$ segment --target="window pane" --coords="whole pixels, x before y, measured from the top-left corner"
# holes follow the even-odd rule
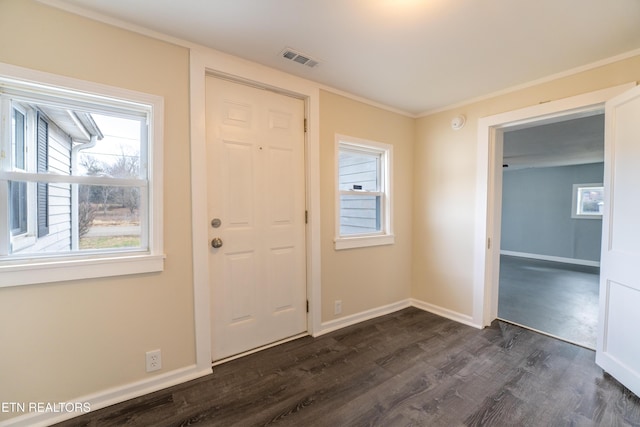
[[[604,187],[579,187],[578,202],[578,215],[602,215],[604,203]]]
[[[108,176],[120,178],[147,178],[140,168],[140,158],[142,147],[147,142],[142,139],[146,132],[142,121],[136,118],[128,119],[100,114],[90,114],[91,118],[100,131],[101,135],[93,145],[89,145],[84,149],[80,148],[79,163],[73,175],[102,176]]]
[[[126,186],[81,185],[60,183],[42,183],[10,182],[10,198],[12,235],[13,239],[12,254],[25,255],[68,254],[76,251],[93,250],[143,249],[143,227],[140,220],[141,196],[144,192],[142,188]],[[29,219],[25,194],[30,185],[46,185],[48,189],[48,209],[45,218],[37,218],[37,224],[47,221],[48,226],[47,235],[26,230]],[[27,236],[26,240],[20,234]],[[39,209],[37,215],[41,215]]]
[[[85,105],[76,107],[44,101],[22,99],[18,104],[15,100],[12,114],[13,150],[13,167],[33,173],[73,176],[145,180],[148,174],[142,167],[141,155],[147,155],[147,116],[135,113],[106,113],[97,106]],[[143,187],[47,182],[11,183],[9,192],[11,239],[10,253],[16,255],[55,255],[87,250],[147,249],[142,241],[141,223],[139,213]],[[24,131],[30,126],[34,127],[33,135]]]
[[[79,185],[79,193],[78,216],[79,250],[113,249],[122,248],[142,248],[141,238],[142,232],[140,217],[141,188],[135,187],[98,186],[94,185]]]
[[[13,109],[12,124],[13,142],[12,140],[13,148],[14,168],[25,170],[25,115],[16,109]]]
[[[339,161],[339,190],[350,190],[375,191],[380,191],[380,164],[381,154],[368,153],[346,150],[340,150]]]
[[[12,235],[19,235],[27,232],[27,182],[13,182],[9,181],[9,194],[10,199],[9,203],[10,215],[10,226]]]
[[[340,235],[347,235],[376,233],[381,231],[380,208],[381,196],[357,195],[342,195],[340,198]]]

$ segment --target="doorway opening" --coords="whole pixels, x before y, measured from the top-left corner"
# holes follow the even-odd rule
[[[501,211],[502,193],[502,154],[504,133],[534,122],[549,123],[605,110],[606,129],[604,189],[606,189],[602,232],[599,315],[596,349],[596,363],[636,394],[640,388],[638,363],[639,347],[627,338],[633,325],[637,324],[640,299],[637,270],[640,260],[637,249],[638,224],[635,213],[638,208],[636,192],[639,173],[637,159],[640,154],[636,142],[640,133],[637,118],[640,113],[640,91],[634,82],[627,84],[478,119],[478,143],[475,252],[473,321],[479,326],[487,326],[498,317],[498,279],[500,264]]]
[[[632,88],[636,85],[632,83],[549,102],[478,119],[478,147],[476,201],[475,218],[476,228],[474,248],[474,292],[473,323],[481,327],[487,326],[498,317],[498,292],[500,260],[503,146],[504,133],[534,126],[548,124],[600,114],[604,111],[604,105],[606,101]]]
[[[603,194],[601,190],[604,171],[604,114],[600,113],[584,117],[572,118],[549,124],[531,123],[529,127],[505,131],[503,137],[502,201],[498,309],[498,318],[595,350],[598,320],[599,265],[601,247]]]

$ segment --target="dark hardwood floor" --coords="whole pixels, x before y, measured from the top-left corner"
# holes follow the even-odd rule
[[[640,400],[594,364],[593,351],[499,321],[484,330],[475,329],[414,308],[407,309],[315,338],[307,337],[215,367],[212,375],[87,414],[60,424],[60,426],[183,426],[192,425],[215,426],[595,426],[640,426]]]

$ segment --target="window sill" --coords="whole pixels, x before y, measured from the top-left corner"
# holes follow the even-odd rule
[[[46,260],[26,263],[6,265],[0,265],[0,288],[7,287],[94,278],[107,277],[163,271],[165,255],[155,255],[143,254],[141,255],[128,255],[98,259]]]
[[[388,245],[394,244],[395,240],[395,235],[374,235],[374,236],[342,237],[337,238],[334,240],[335,246],[335,250],[339,250],[355,248]]]
[[[573,214],[571,218],[574,219],[595,219],[602,220],[603,216],[602,214],[598,215],[594,215],[582,214],[581,215],[577,214]]]

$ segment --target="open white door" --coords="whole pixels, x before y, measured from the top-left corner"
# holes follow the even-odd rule
[[[603,232],[600,289],[600,313],[596,360],[597,364],[637,395],[640,395],[640,341],[637,336],[637,327],[640,323],[640,118],[640,86],[606,102],[605,151],[605,210],[603,218]]]

